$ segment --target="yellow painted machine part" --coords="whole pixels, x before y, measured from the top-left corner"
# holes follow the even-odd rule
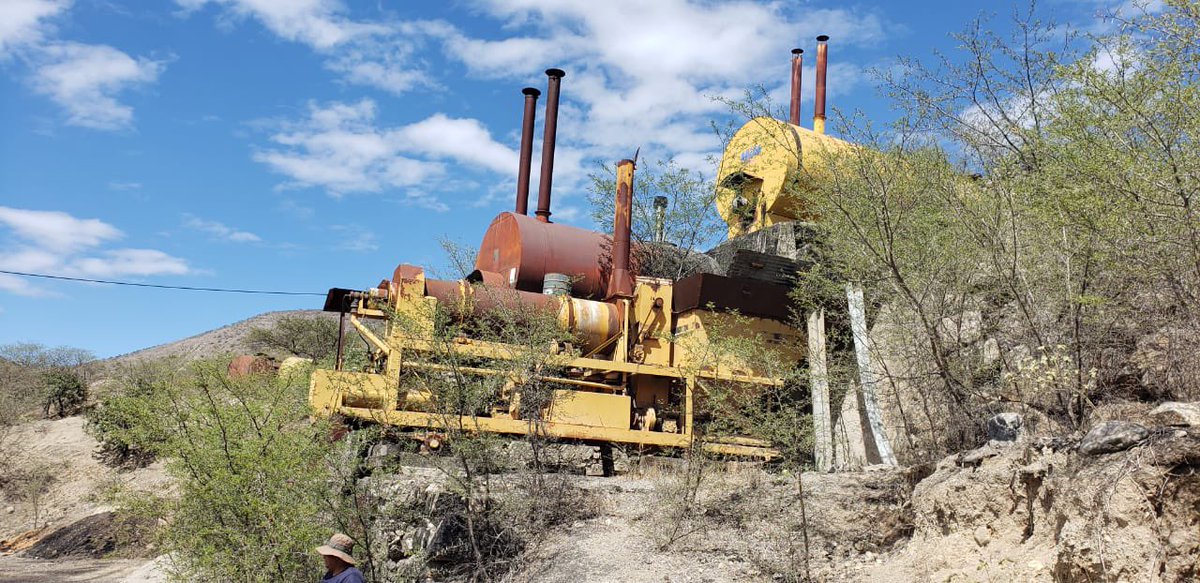
[[[617,323],[618,318],[615,314],[616,309],[614,305],[607,303],[563,296],[557,319],[560,326],[575,333],[579,338],[583,350],[589,351],[598,347],[619,331],[612,325]]]
[[[745,362],[732,355],[718,354],[713,351],[709,338],[712,332],[728,338],[737,337],[751,339],[762,344],[764,348],[774,351],[782,361],[797,362],[803,355],[801,348],[805,342],[805,336],[794,328],[773,320],[732,315],[696,309],[677,315],[675,334],[675,364],[685,370],[698,369],[698,376],[708,376],[724,380],[759,379],[758,384],[765,379],[766,371],[755,370],[754,364]]]
[[[556,390],[552,398],[548,419],[553,422],[594,427],[602,427],[629,430],[631,419],[631,400],[629,396],[578,391]]]
[[[526,435],[532,430],[529,421],[494,417],[449,417],[439,414],[405,411],[387,411],[349,407],[343,407],[339,413],[383,424],[443,431],[450,426],[463,428],[468,431]],[[646,446],[683,448],[690,446],[692,438],[689,434],[657,432],[586,426],[552,421],[540,424],[538,428],[542,435],[559,438],[610,442]],[[753,440],[741,439],[734,443],[729,441],[705,442],[704,449],[712,453],[767,459],[777,458],[779,453],[764,442]]]
[[[635,340],[635,353],[632,358],[636,362],[662,366],[671,366],[673,350],[669,337],[673,332],[673,299],[672,286],[668,280],[649,278],[638,278],[635,288],[633,306],[633,317]]]
[[[820,180],[824,165],[822,156],[850,147],[848,142],[768,117],[755,117],[736,131],[724,153],[718,171],[716,205],[719,213],[729,226],[728,234],[731,238],[782,222],[811,218],[804,204],[803,195],[812,190],[810,185]]]

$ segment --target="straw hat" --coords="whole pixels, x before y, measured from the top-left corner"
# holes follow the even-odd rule
[[[357,564],[355,560],[350,554],[355,543],[353,539],[346,535],[341,533],[334,533],[326,544],[321,546],[316,549],[317,553],[336,557],[351,565]]]

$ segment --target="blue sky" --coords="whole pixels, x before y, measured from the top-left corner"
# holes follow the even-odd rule
[[[554,185],[554,220],[589,226],[584,195],[585,178],[598,162],[628,158],[638,146],[651,159],[674,157],[683,165],[711,173],[704,160],[718,148],[708,122],[725,114],[711,95],[737,96],[758,83],[784,98],[791,47],[808,49],[806,87],[811,88],[813,37],[830,34],[829,104],[885,121],[892,115],[865,73],[902,55],[923,59],[954,48],[949,35],[983,12],[1002,30],[1017,3],[927,2],[768,2],[497,0],[427,2],[308,0],[0,0],[0,270],[174,285],[323,292],[330,287],[367,287],[388,276],[399,262],[444,267],[443,237],[474,248],[494,214],[512,208],[523,86],[545,87],[545,68],[565,68]],[[0,344],[21,341],[78,346],[107,357],[199,333],[264,311],[320,307],[322,298],[210,294],[34,280],[0,274]],[[1058,0],[1039,7],[1049,17],[1086,27],[1114,2]],[[804,117],[811,116],[811,90],[805,90]],[[534,193],[541,140],[535,143]]]

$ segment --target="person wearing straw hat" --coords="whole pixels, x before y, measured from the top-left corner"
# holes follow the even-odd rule
[[[363,574],[355,567],[356,561],[350,554],[355,544],[353,539],[343,533],[334,533],[325,545],[316,548],[316,552],[322,556],[326,568],[326,572],[322,579],[322,583],[364,583]]]

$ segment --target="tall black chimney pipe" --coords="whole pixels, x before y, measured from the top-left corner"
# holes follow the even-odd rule
[[[545,71],[548,78],[548,83],[543,143],[538,205],[536,212],[538,220],[549,223],[554,157],[557,120],[561,79],[565,76],[565,72],[559,69],[552,68]]]
[[[515,210],[516,214],[527,215],[531,162],[536,102],[541,92],[535,88],[527,87],[521,91],[525,95],[520,148],[519,169]]]

